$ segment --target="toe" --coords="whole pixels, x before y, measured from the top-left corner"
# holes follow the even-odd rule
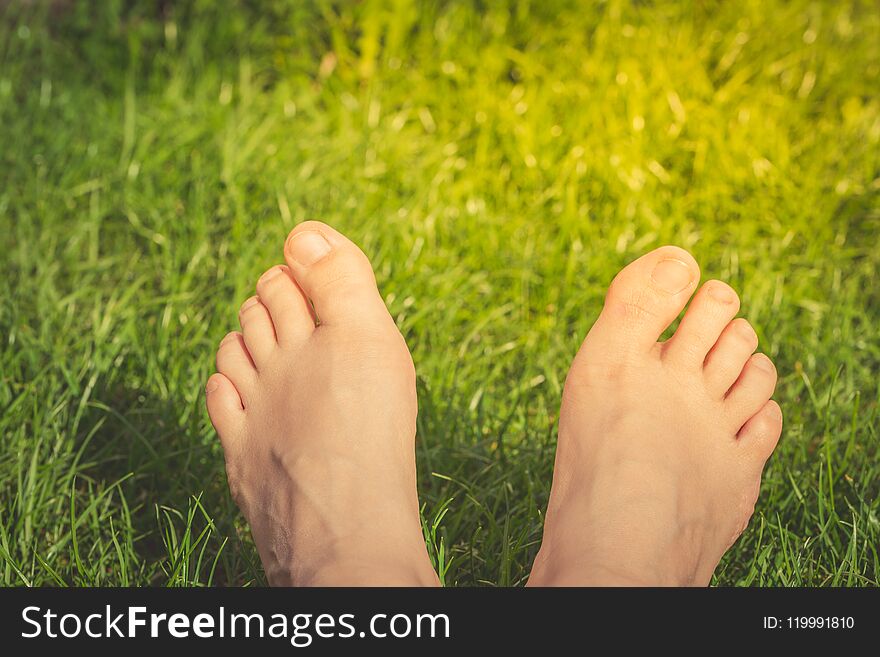
[[[388,315],[377,289],[374,275],[368,259],[356,245],[335,230],[320,222],[309,221],[299,225],[290,233],[285,246],[285,257],[297,283],[313,304],[319,323],[329,325],[354,321],[362,322],[371,317]]]
[[[663,356],[665,360],[692,369],[698,369],[703,366],[706,356],[730,321],[734,318],[739,308],[739,299],[735,291],[724,282],[712,280],[703,285],[692,300],[673,337],[663,345]]]
[[[758,337],[755,331],[748,321],[742,318],[737,318],[730,322],[725,328],[705,359],[704,370],[704,377],[707,388],[712,396],[718,399],[723,398],[739,376],[745,364],[758,345]]]
[[[781,434],[783,419],[782,412],[778,404],[770,399],[758,412],[747,421],[738,433],[738,444],[753,454],[761,467],[775,449]]]
[[[699,279],[699,268],[693,257],[685,250],[672,246],[665,246],[648,253],[627,266],[616,276],[609,289],[603,310],[591,332],[591,339],[597,344],[616,344],[619,348],[647,351],[653,348],[661,334],[676,318],[693,292]]]
[[[254,363],[245,344],[243,336],[240,332],[231,332],[221,341],[216,356],[216,363],[218,372],[230,380],[238,392],[244,407],[247,408],[248,400],[248,392],[255,383],[257,374]]]
[[[208,380],[206,386],[206,403],[210,419],[219,436],[225,452],[228,454],[240,436],[245,418],[244,410],[240,396],[231,380],[222,374],[216,372]]]
[[[759,353],[751,356],[745,365],[739,377],[727,394],[725,404],[734,424],[739,428],[749,418],[760,410],[770,398],[774,391],[777,379],[776,369],[769,357],[763,354]]]
[[[282,265],[271,268],[260,277],[256,287],[260,300],[267,309],[273,321],[277,338],[280,344],[287,344],[307,338],[315,328],[315,321],[308,301],[294,280],[289,267]]]
[[[258,296],[252,296],[243,303],[239,311],[239,320],[242,330],[243,338],[248,351],[258,369],[265,366],[270,360],[277,344],[274,326],[268,310]]]

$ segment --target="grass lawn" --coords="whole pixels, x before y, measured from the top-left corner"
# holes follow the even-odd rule
[[[281,259],[282,239],[299,220],[321,218],[355,239],[373,260],[383,296],[411,347],[419,376],[418,472],[430,549],[447,585],[521,585],[538,548],[551,475],[558,407],[567,366],[600,308],[606,285],[621,266],[651,248],[670,242],[691,249],[708,277],[725,279],[741,292],[743,311],[781,372],[776,396],[786,416],[782,442],[767,468],[755,518],[716,572],[717,585],[878,585],[880,581],[880,202],[880,7],[874,2],[487,2],[480,13],[463,1],[178,3],[121,1],[0,4],[0,585],[251,585],[265,582],[247,528],[227,493],[221,450],[204,410],[204,388],[218,340],[236,325],[237,310],[261,272]]]

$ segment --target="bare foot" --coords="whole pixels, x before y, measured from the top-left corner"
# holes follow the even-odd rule
[[[542,543],[529,585],[707,585],[722,555],[741,534],[753,513],[763,467],[781,435],[782,415],[778,404],[769,400],[776,383],[776,371],[768,356],[754,353],[759,339],[747,321],[734,318],[739,308],[738,295],[725,283],[709,280],[696,294],[674,336],[663,344],[656,341],[684,307],[699,281],[699,268],[690,253],[675,247],[662,247],[623,268],[611,285],[603,310],[575,358],[564,388],[555,469]]]
[[[239,315],[242,331],[228,334],[217,351],[217,372],[206,383],[208,412],[223,444],[230,490],[249,523],[268,578],[272,585],[434,585],[439,583],[430,563],[420,525],[414,452],[417,406],[414,369],[409,351],[380,297],[369,261],[356,245],[324,223],[306,222],[294,228],[285,245],[286,266],[276,266],[264,273],[256,285],[257,294],[243,303]]]

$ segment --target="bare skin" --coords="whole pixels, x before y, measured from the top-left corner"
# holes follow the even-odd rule
[[[554,478],[542,543],[529,585],[706,585],[719,560],[748,524],[759,489],[761,472],[780,435],[783,415],[771,397],[777,377],[770,359],[755,352],[758,337],[745,319],[735,319],[740,301],[729,285],[711,280],[698,291],[673,338],[664,343],[656,342],[696,290],[700,271],[690,254],[675,247],[663,247],[630,264],[614,279],[603,310],[575,358],[564,389]],[[242,331],[228,334],[217,351],[217,369],[206,385],[209,414],[224,446],[230,490],[249,522],[270,583],[294,585],[438,585],[420,530],[413,441],[417,408],[413,364],[406,346],[381,300],[368,259],[353,243],[327,225],[308,221],[294,229],[285,246],[286,266],[273,267],[257,281],[257,295],[243,303],[239,315]]]
[[[241,331],[228,334],[217,351],[217,370],[206,385],[208,410],[223,445],[230,490],[249,523],[269,581],[272,585],[438,585],[420,529],[414,450],[417,407],[414,366],[405,343],[385,307],[366,256],[352,242],[325,224],[307,221],[293,230],[284,247],[286,266],[273,267],[258,280],[256,294],[242,305],[239,315]]]
[[[759,340],[747,320],[735,319],[740,301],[731,287],[719,281],[709,281],[698,290],[672,339],[659,344],[658,339],[679,314],[697,287],[700,269],[690,254],[676,247],[662,247],[626,266],[612,282],[603,310],[577,354],[566,381],[560,415],[558,447],[542,545],[530,578],[529,585],[707,585],[722,555],[742,533],[753,512],[763,468],[779,438],[783,421],[780,407],[770,399],[776,383],[776,371],[768,356],[754,353]]]

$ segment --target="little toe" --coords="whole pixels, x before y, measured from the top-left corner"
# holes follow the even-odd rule
[[[676,318],[693,292],[699,279],[699,268],[693,257],[685,250],[672,246],[665,246],[652,251],[626,266],[613,280],[607,294],[604,307],[588,337],[594,344],[607,346],[613,344],[623,349],[645,352],[653,348],[661,334]]]
[[[219,436],[225,452],[229,454],[234,447],[241,434],[245,419],[245,414],[240,395],[231,380],[224,375],[216,372],[208,380],[206,386],[206,403],[210,419]]]
[[[297,283],[313,304],[319,323],[330,325],[354,321],[362,324],[372,318],[388,317],[387,311],[379,294],[372,268],[368,259],[358,247],[339,232],[320,222],[309,221],[299,225],[291,232],[285,245],[285,258]]]
[[[267,270],[258,280],[256,288],[258,296],[267,309],[273,321],[277,339],[280,344],[289,344],[306,338],[315,330],[315,319],[307,299],[295,281],[289,268],[285,265],[280,265]]]
[[[673,337],[663,345],[663,356],[665,360],[690,369],[698,369],[702,367],[707,354],[716,342],[724,329],[735,316],[739,309],[739,298],[734,290],[724,282],[713,280],[704,284],[692,300]]]
[[[783,420],[782,410],[776,402],[770,399],[755,415],[749,418],[737,434],[738,445],[752,453],[761,468],[775,448],[781,435]]]
[[[216,362],[217,370],[232,382],[239,394],[244,408],[247,408],[249,392],[256,380],[257,370],[245,344],[243,336],[240,332],[230,332],[220,343],[216,356]]]
[[[703,370],[706,386],[712,396],[718,399],[723,398],[727,392],[739,377],[745,364],[758,347],[758,337],[754,329],[746,319],[738,318],[730,322],[724,330],[706,357]]]
[[[745,365],[739,377],[725,397],[725,404],[735,425],[739,427],[750,417],[759,411],[773,394],[777,379],[776,369],[769,357],[763,354],[759,353],[751,356]]]
[[[252,296],[243,303],[239,311],[239,319],[245,344],[257,368],[263,367],[269,362],[277,344],[273,322],[268,310],[258,296]]]

